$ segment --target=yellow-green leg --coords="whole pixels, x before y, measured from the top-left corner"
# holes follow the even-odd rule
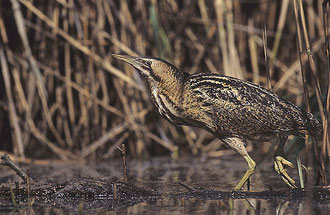
[[[255,172],[255,168],[256,164],[252,158],[247,154],[248,155],[243,156],[246,161],[248,164],[248,168],[249,168],[246,172],[243,177],[234,189],[235,190],[240,190],[242,187],[250,177]]]
[[[291,168],[295,167],[294,166],[291,162],[282,157],[284,153],[283,149],[285,142],[286,144],[287,137],[285,136],[281,136],[280,134],[280,141],[279,145],[276,150],[274,156],[274,167],[276,171],[281,177],[286,184],[287,184],[292,188],[296,188],[295,182],[294,181],[288,174],[284,167],[284,165],[288,166]]]
[[[223,140],[227,143],[228,147],[229,146],[237,152],[243,156],[246,161],[248,165],[248,169],[238,184],[234,189],[235,190],[240,190],[242,187],[255,171],[256,162],[249,156],[245,147],[245,143],[242,139],[232,137],[234,138],[227,138]]]

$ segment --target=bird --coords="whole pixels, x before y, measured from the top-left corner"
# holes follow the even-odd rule
[[[246,148],[247,141],[264,142],[268,140],[278,140],[279,144],[274,154],[274,166],[276,171],[290,188],[296,188],[295,182],[287,173],[285,166],[294,167],[293,163],[285,159],[283,148],[290,134],[304,137],[305,133],[317,138],[322,135],[322,126],[319,120],[312,114],[301,109],[293,103],[282,98],[272,91],[251,82],[214,73],[202,73],[190,74],[180,70],[170,63],[162,59],[153,57],[146,57],[112,54],[113,57],[131,65],[139,72],[145,81],[155,108],[161,116],[174,125],[185,126],[193,126],[206,130],[224,142],[227,146],[243,156],[248,166],[244,175],[235,187],[233,191],[239,191],[255,172],[256,163],[249,155]]]

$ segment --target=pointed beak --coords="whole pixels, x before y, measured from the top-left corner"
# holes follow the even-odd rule
[[[131,65],[137,69],[140,69],[145,67],[149,65],[147,65],[145,64],[140,57],[135,57],[127,55],[112,54],[113,57],[123,61]]]

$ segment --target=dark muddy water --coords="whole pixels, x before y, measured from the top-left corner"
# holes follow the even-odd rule
[[[25,184],[7,167],[0,167],[0,214],[7,214],[16,212],[16,214],[113,214],[329,214],[330,208],[330,188],[314,187],[307,192],[300,189],[290,190],[273,169],[271,161],[259,164],[256,171],[251,180],[250,192],[247,192],[246,187],[240,192],[232,192],[233,187],[237,184],[247,167],[242,158],[238,156],[228,156],[218,159],[212,159],[190,158],[173,161],[168,157],[154,158],[148,161],[128,161],[128,181],[124,182],[121,160],[110,160],[106,162],[74,163],[61,163],[44,166],[26,165],[22,167],[29,171],[33,179],[31,193],[28,199]],[[297,171],[289,169],[289,173],[299,185]],[[11,184],[16,203],[16,209],[13,205],[9,184]]]

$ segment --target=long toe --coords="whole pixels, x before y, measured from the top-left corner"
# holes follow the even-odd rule
[[[288,185],[291,187],[289,188],[295,189],[293,188],[297,188],[294,181],[288,176],[281,176],[282,180]],[[287,178],[288,177],[290,178]]]
[[[292,168],[295,166],[289,161],[280,156],[276,156],[274,160],[274,164],[276,172],[280,175],[284,182],[290,186],[292,188],[296,188],[296,186],[294,180],[289,176],[287,172],[283,166],[284,165],[288,166]]]

